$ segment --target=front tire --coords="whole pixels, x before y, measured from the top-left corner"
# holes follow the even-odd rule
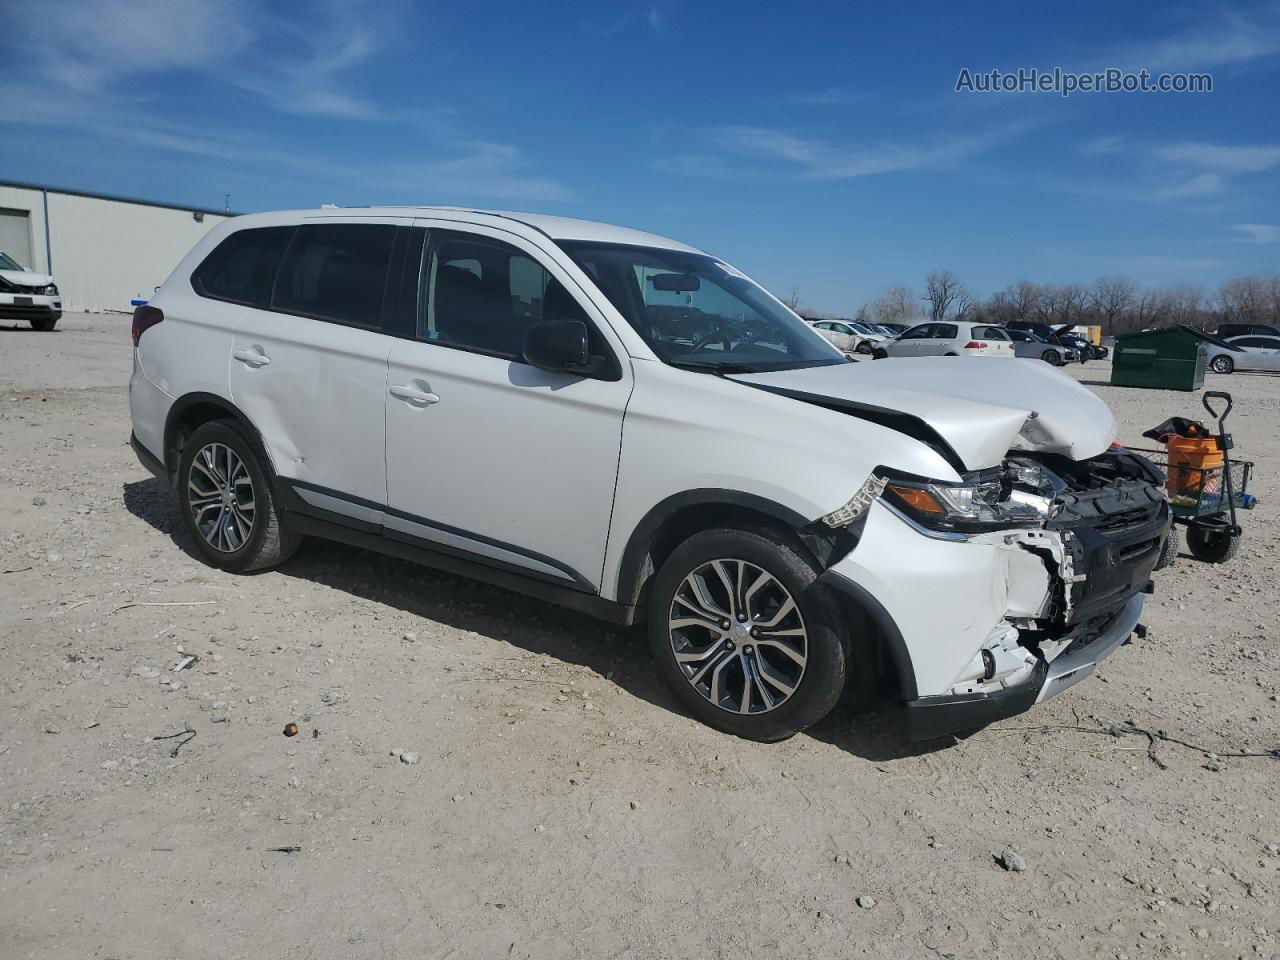
[[[1051,350],[1047,350],[1042,353],[1041,358],[1044,362],[1054,366],[1058,366],[1061,365],[1061,360],[1059,354],[1055,351]]]
[[[233,421],[211,421],[198,427],[186,441],[179,462],[178,479],[179,506],[183,523],[203,561],[220,569],[241,573],[276,565],[291,556],[301,540],[282,526],[279,510],[257,444]]]
[[[889,354],[882,348],[878,348],[872,352],[873,359],[879,360],[888,358]]]
[[[845,687],[848,652],[835,601],[817,581],[817,570],[788,538],[772,533],[717,528],[693,535],[676,549],[666,561],[651,585],[647,614],[650,646],[660,676],[688,712],[711,727],[763,743],[786,739],[821,719],[834,707]]]
[[[1234,363],[1233,359],[1227,356],[1223,355],[1214,358],[1211,364],[1211,368],[1215,373],[1222,374],[1231,374],[1234,370]]]
[[[1181,536],[1177,525],[1171,523],[1163,545],[1160,556],[1155,565],[1154,570],[1161,570],[1173,565],[1176,561],[1181,545]]]
[[[44,317],[33,317],[28,320],[33,330],[41,332],[48,332],[53,330],[61,314]]]

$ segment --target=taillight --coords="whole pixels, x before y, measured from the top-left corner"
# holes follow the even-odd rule
[[[132,325],[132,335],[133,345],[137,346],[142,335],[145,331],[164,320],[164,315],[161,309],[148,305],[142,305],[135,308]]]
[[[972,340],[965,345],[965,349],[982,349],[988,346],[987,342]]]

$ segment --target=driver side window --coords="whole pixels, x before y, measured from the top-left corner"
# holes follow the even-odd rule
[[[587,324],[593,354],[609,355],[578,301],[541,265],[514,246],[482,236],[445,231],[432,232],[423,258],[417,334],[421,339],[516,360],[522,359],[528,327],[543,320],[579,320]]]

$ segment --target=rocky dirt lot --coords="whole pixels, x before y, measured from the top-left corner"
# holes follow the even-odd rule
[[[0,958],[749,957],[1270,957],[1280,953],[1280,761],[1228,754],[1280,748],[1280,667],[1275,593],[1280,544],[1280,376],[1211,377],[1238,398],[1233,424],[1239,452],[1257,461],[1260,508],[1246,516],[1246,549],[1222,568],[1183,559],[1160,577],[1146,614],[1149,637],[1119,650],[1095,676],[1044,707],[960,740],[911,745],[893,712],[864,717],[845,710],[811,732],[772,747],[731,739],[690,721],[655,682],[641,638],[539,602],[346,547],[311,542],[282,569],[239,578],[194,560],[175,522],[173,497],[137,463],[127,444],[128,318],[68,315],[51,335],[0,326]],[[1170,414],[1201,416],[1198,395],[1109,388],[1105,362],[1072,371],[1113,406],[1129,441]],[[1179,744],[1105,732],[1125,721],[1216,751],[1218,758]],[[1007,847],[1026,861],[1019,873],[996,862]]]

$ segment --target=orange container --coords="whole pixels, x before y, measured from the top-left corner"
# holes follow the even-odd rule
[[[1168,461],[1168,481],[1167,488],[1170,496],[1183,495],[1198,495],[1204,485],[1211,489],[1220,481],[1224,459],[1223,452],[1218,446],[1216,437],[1187,438],[1174,435],[1167,441]]]

